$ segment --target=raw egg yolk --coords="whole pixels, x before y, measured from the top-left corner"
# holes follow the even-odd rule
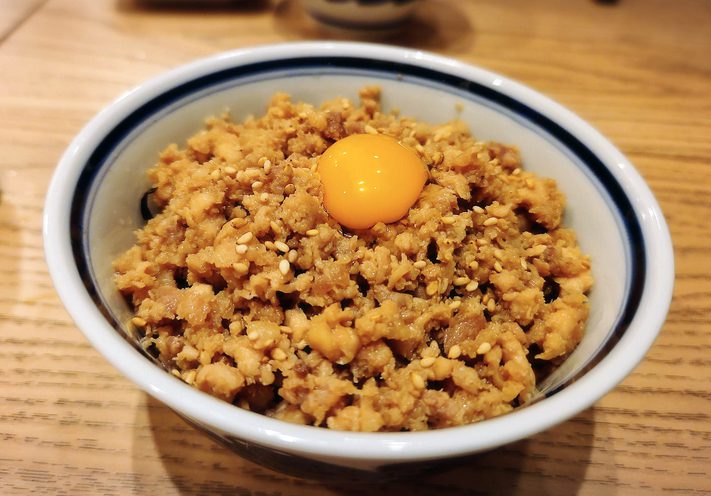
[[[371,227],[378,222],[388,223],[397,221],[406,215],[410,207],[415,203],[427,180],[427,169],[416,153],[393,138],[382,135],[360,134],[350,136],[337,141],[324,152],[318,163],[318,170],[322,180],[324,206],[330,215],[341,224],[352,229],[365,229]]]

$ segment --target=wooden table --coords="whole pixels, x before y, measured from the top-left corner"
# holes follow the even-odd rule
[[[560,101],[596,126],[627,154],[651,185],[669,221],[676,251],[677,277],[670,317],[646,359],[627,380],[589,410],[544,433],[480,456],[467,466],[386,487],[301,481],[270,471],[239,458],[184,423],[175,414],[131,385],[98,355],[75,327],[55,295],[43,257],[41,226],[45,189],[60,154],[87,120],[118,95],[147,78],[192,59],[228,49],[271,42],[348,36],[323,30],[308,20],[295,1],[251,2],[215,9],[156,8],[125,0],[0,0],[0,274],[0,494],[243,494],[296,495],[356,493],[466,494],[492,491],[507,494],[696,494],[711,493],[711,297],[711,250],[707,232],[711,230],[711,5],[707,0],[621,0],[615,3],[586,0],[426,0],[402,38],[383,41],[436,51],[507,74]]]

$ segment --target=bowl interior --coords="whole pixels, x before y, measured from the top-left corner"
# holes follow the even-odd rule
[[[591,312],[584,339],[572,355],[538,387],[541,395],[550,394],[592,364],[598,354],[613,337],[627,299],[630,286],[630,249],[621,214],[604,185],[579,156],[544,127],[532,121],[524,110],[508,108],[490,95],[459,89],[444,82],[369,69],[337,69],[325,67],[311,67],[287,72],[277,70],[261,71],[252,74],[241,72],[229,77],[202,78],[202,85],[187,88],[170,99],[158,99],[133,113],[128,124],[105,144],[107,148],[87,183],[86,205],[79,218],[83,226],[81,238],[90,279],[107,315],[124,335],[131,336],[131,311],[113,284],[112,260],[134,243],[134,231],[144,224],[139,207],[141,197],[150,186],[144,171],[155,163],[159,152],[172,142],[184,147],[186,139],[201,128],[205,118],[229,109],[234,121],[263,113],[271,95],[280,91],[289,93],[293,99],[318,105],[326,99],[345,97],[357,101],[357,92],[363,86],[377,84],[383,89],[383,109],[398,109],[402,114],[432,123],[442,123],[457,118],[467,123],[479,140],[493,140],[519,147],[526,170],[555,179],[567,198],[565,224],[576,232],[583,251],[591,256],[595,284],[590,296]]]

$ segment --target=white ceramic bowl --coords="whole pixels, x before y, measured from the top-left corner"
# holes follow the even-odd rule
[[[287,44],[231,51],[175,69],[128,92],[94,118],[71,143],[56,169],[46,200],[44,231],[47,260],[55,286],[72,317],[98,351],[137,386],[247,456],[272,465],[297,467],[305,459],[323,473],[333,466],[385,471],[389,466],[465,455],[497,447],[544,430],[589,407],[622,380],[642,359],[664,322],[673,287],[673,254],[667,227],[653,195],[628,160],[594,129],[566,109],[521,84],[479,68],[420,51],[364,44],[322,42]],[[527,169],[556,179],[569,199],[565,223],[576,230],[584,252],[591,254],[595,284],[590,297],[591,313],[584,340],[573,354],[542,385],[539,400],[512,413],[472,425],[420,433],[351,433],[289,424],[237,408],[190,387],[164,371],[138,350],[127,323],[132,313],[113,286],[111,260],[133,243],[133,230],[142,225],[139,200],[149,186],[143,171],[155,162],[158,152],[171,142],[181,143],[200,128],[205,117],[231,107],[234,119],[262,112],[272,93],[285,90],[296,99],[317,103],[336,96],[355,97],[360,86],[376,83],[383,87],[385,107],[397,107],[404,114],[435,123],[457,116],[468,122],[476,136],[519,146]]]

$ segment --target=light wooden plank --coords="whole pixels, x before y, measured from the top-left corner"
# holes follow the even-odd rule
[[[0,375],[0,494],[147,494],[373,494],[472,494],[490,492],[513,494],[709,494],[711,485],[706,474],[711,461],[711,253],[708,237],[711,225],[711,46],[711,8],[706,0],[623,0],[616,3],[560,0],[425,0],[411,28],[388,41],[436,51],[507,74],[560,101],[591,122],[631,157],[654,191],[667,215],[676,251],[677,280],[669,320],[644,362],[616,389],[588,411],[551,430],[416,481],[402,481],[389,486],[304,482],[248,463],[182,422],[176,415],[132,386],[99,356],[76,329],[55,295],[44,260],[41,235],[42,205],[49,177],[65,147],[88,119],[117,96],[143,80],[182,63],[223,50],[278,41],[347,37],[323,28],[308,19],[295,1],[274,1],[247,8],[194,9],[146,8],[127,0],[50,0],[0,43],[0,252],[0,359],[3,365]],[[0,38],[38,3],[0,0]]]

